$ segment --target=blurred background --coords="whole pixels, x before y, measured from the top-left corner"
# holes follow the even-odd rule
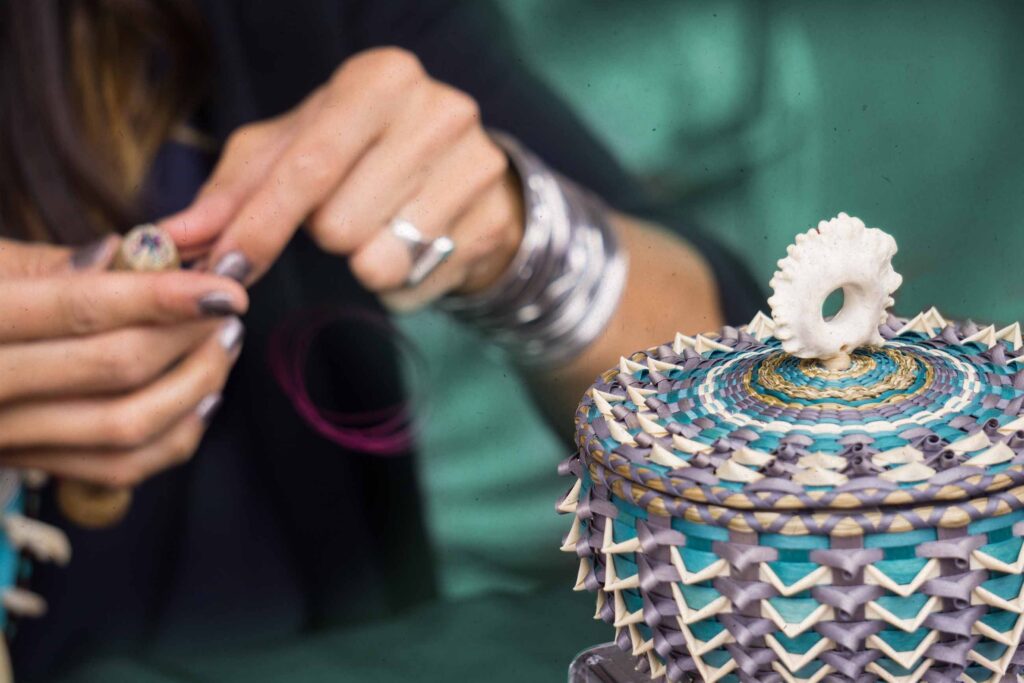
[[[686,3],[670,0],[645,0],[641,3],[525,0],[501,0],[506,15],[512,20],[524,58],[565,96],[589,124],[664,201],[678,203],[706,229],[731,243],[766,285],[793,235],[843,210],[895,235],[901,249],[895,266],[906,277],[896,302],[903,315],[934,305],[955,317],[1007,322],[1021,317],[1024,285],[1010,254],[1024,254],[1024,135],[1019,129],[1024,111],[1024,46],[1018,38],[1024,25],[1020,2],[734,2]]]
[[[934,305],[949,317],[1004,323],[1024,318],[1024,281],[1017,262],[1024,251],[1024,136],[1019,128],[1024,118],[1024,4],[1017,2],[850,2],[723,0],[717,2],[553,0],[498,0],[524,61],[570,103],[590,127],[662,202],[672,206],[736,249],[765,287],[794,235],[843,210],[893,234],[900,245],[895,267],[905,276],[895,309],[904,316]],[[560,680],[576,648],[612,637],[605,625],[590,623],[591,597],[570,594],[576,562],[556,550],[570,520],[554,514],[554,501],[570,485],[554,473],[570,447],[543,426],[514,370],[475,336],[438,312],[428,311],[400,320],[401,328],[429,363],[410,363],[406,371],[412,387],[430,385],[429,401],[419,400],[422,475],[444,598],[463,607],[434,606],[402,620],[261,652],[240,653],[163,665],[166,676],[117,662],[93,671],[127,680],[218,680],[235,680],[242,669],[249,680],[337,680],[341,670],[347,680],[421,679]],[[460,642],[470,645],[449,657]]]
[[[934,305],[950,317],[1005,323],[1024,318],[1024,279],[1017,261],[1024,252],[1024,88],[1023,6],[1017,2],[788,2],[643,0],[639,2],[499,0],[524,61],[568,101],[593,130],[663,203],[672,205],[736,249],[765,287],[794,235],[843,210],[895,235],[900,248],[894,264],[905,280],[896,297],[896,312],[908,316]],[[525,590],[552,580],[568,586],[575,575],[571,558],[553,558],[565,521],[552,513],[553,502],[566,485],[553,476],[553,464],[568,448],[541,425],[513,372],[498,356],[480,354],[478,340],[437,313],[427,312],[404,321],[404,327],[430,358],[431,405],[423,407],[423,471],[445,592],[461,598],[492,590]]]

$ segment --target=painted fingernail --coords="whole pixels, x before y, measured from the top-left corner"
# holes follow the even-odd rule
[[[219,394],[209,394],[200,401],[196,408],[196,414],[205,425],[209,425],[222,402],[222,396]]]
[[[232,297],[227,292],[212,292],[201,297],[198,301],[198,306],[201,313],[206,316],[215,317],[230,315],[238,315],[239,311],[235,307]]]
[[[212,272],[217,275],[230,278],[242,283],[250,272],[252,268],[251,264],[245,256],[239,251],[231,251],[222,256],[214,267]]]
[[[218,340],[222,347],[229,353],[233,353],[237,351],[241,345],[244,337],[244,326],[239,318],[233,317],[225,322],[221,328],[218,336]]]
[[[111,252],[110,247],[111,236],[106,236],[74,250],[70,258],[71,266],[74,270],[84,270],[99,264],[105,257],[109,258]]]

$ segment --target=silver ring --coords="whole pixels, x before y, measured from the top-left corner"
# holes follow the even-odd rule
[[[454,250],[455,245],[452,239],[446,236],[442,236],[428,241],[414,224],[405,219],[395,218],[389,225],[389,229],[393,235],[407,245],[413,262],[412,267],[406,281],[407,287],[413,287],[419,285],[438,267],[448,259]]]

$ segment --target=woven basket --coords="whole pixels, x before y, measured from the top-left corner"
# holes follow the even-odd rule
[[[596,617],[614,626],[617,645],[637,656],[638,668],[672,681],[815,682],[1018,681],[1024,668],[1024,653],[1018,653],[1024,624],[1024,376],[1019,327],[1001,330],[949,323],[933,311],[909,320],[892,317],[882,328],[885,347],[863,351],[860,368],[837,374],[785,356],[760,317],[745,328],[675,342],[635,354],[602,376],[582,401],[576,415],[578,452],[560,467],[577,481],[556,507],[575,518],[562,546],[581,560],[575,588],[597,593]]]

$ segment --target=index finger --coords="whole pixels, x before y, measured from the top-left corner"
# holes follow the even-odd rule
[[[167,272],[105,272],[0,280],[0,343],[93,334],[132,325],[177,323],[212,315],[242,314],[248,308],[248,297],[243,287],[228,278],[192,271],[171,271]]]
[[[316,105],[317,112],[274,162],[260,184],[246,199],[218,239],[211,254],[210,263],[215,264],[230,253],[247,261],[244,280],[250,282],[267,270],[285,247],[299,226],[340,184],[367,148],[373,144],[387,126],[395,105],[424,72],[414,57],[398,50],[382,49],[350,61],[351,66],[340,69]]]

